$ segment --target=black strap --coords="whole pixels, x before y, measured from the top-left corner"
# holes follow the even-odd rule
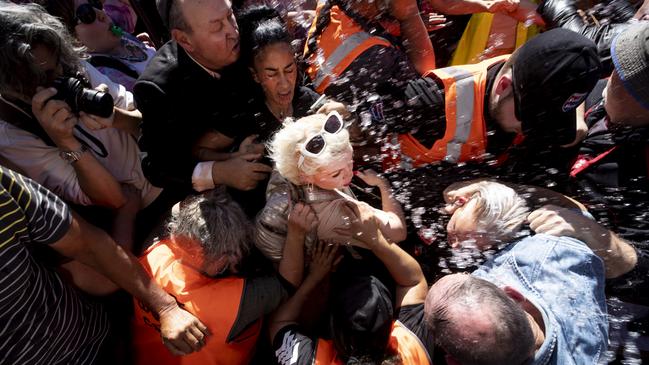
[[[114,69],[121,72],[126,75],[134,79],[138,79],[139,75],[138,73],[123,62],[115,58],[107,56],[99,55],[94,55],[87,61],[96,68],[101,67],[106,67]]]

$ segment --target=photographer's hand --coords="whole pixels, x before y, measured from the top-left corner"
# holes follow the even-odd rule
[[[76,151],[81,148],[81,144],[74,138],[73,133],[74,126],[78,123],[78,119],[72,112],[68,104],[61,100],[50,99],[57,94],[56,88],[38,88],[32,100],[32,112],[47,134],[52,140],[61,150],[72,151]]]
[[[84,126],[91,130],[98,130],[114,126],[113,125],[115,116],[115,111],[109,117],[105,118],[90,114],[80,111],[79,114],[80,120]],[[108,86],[104,84],[101,84],[94,89],[102,92],[107,93],[109,92]]]

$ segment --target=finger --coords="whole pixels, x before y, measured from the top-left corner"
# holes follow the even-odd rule
[[[57,94],[57,90],[52,87],[43,89],[36,93],[32,99],[32,107],[36,110],[42,110],[47,101],[51,98]]]
[[[172,341],[168,341],[170,342],[180,351],[181,355],[189,354],[189,353],[193,352],[192,348],[189,344],[185,342],[184,337],[179,338]]]
[[[199,351],[203,344],[202,343],[198,338],[196,338],[190,328],[188,328],[184,333],[184,339],[185,343],[189,345],[191,348],[191,352]]]
[[[107,93],[109,92],[109,89],[107,85],[102,83],[102,84],[99,85],[94,89],[105,93]]]
[[[60,108],[53,113],[52,117],[52,121],[55,127],[60,128],[58,127],[65,126],[65,122],[70,118],[71,114],[69,111],[64,108]]]
[[[256,172],[263,172],[268,173],[272,172],[273,168],[265,164],[259,163],[253,163],[252,169]]]
[[[211,336],[212,334],[208,327],[201,322],[202,321],[197,320],[196,322],[196,326],[204,335],[205,336]]]
[[[206,339],[207,336],[200,330],[198,326],[193,326],[189,328],[189,330],[199,343],[199,347],[201,347],[205,345]]]
[[[83,124],[83,125],[92,130],[99,130],[104,128],[104,127],[101,123],[97,122],[94,118],[87,114],[81,111],[80,115],[80,119]]]
[[[259,153],[247,153],[240,156],[238,157],[247,161],[253,161],[259,159],[262,155]]]
[[[163,339],[163,343],[168,350],[175,356],[180,356],[185,355],[185,352],[184,352],[173,344],[172,342],[168,341]]]
[[[267,174],[261,173],[253,173],[251,176],[253,180],[257,181],[255,182],[261,181],[267,178]]]

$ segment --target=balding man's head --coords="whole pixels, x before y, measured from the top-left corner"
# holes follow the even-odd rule
[[[427,296],[425,304],[425,322],[432,330],[437,343],[452,357],[464,365],[521,364],[533,355],[535,341],[527,316],[521,306],[508,297],[504,291],[488,281],[468,275],[456,274],[444,277],[433,285]]]

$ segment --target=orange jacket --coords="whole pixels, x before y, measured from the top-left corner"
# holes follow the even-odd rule
[[[399,140],[402,153],[412,158],[414,166],[422,165],[442,160],[453,163],[457,163],[479,158],[485,154],[487,139],[486,123],[484,118],[487,71],[490,66],[508,59],[510,55],[506,55],[489,59],[477,64],[454,66],[429,71],[425,76],[433,77],[441,80],[444,86],[445,101],[446,130],[443,137],[435,142],[431,148],[426,148],[410,134],[399,135]]]
[[[413,333],[397,320],[393,324],[391,335],[388,346],[389,348],[397,351],[401,358],[403,365],[432,365],[432,362],[426,349],[417,336]],[[317,345],[314,365],[338,365],[343,363],[338,358],[332,341],[328,340],[319,339]]]
[[[314,87],[317,92],[322,94],[334,79],[340,76],[355,59],[372,46],[380,45],[387,47],[392,47],[391,43],[384,38],[372,35],[366,32],[337,6],[332,6],[330,13],[330,22],[317,40],[318,51],[313,53],[308,59],[309,66],[307,69],[307,73],[313,82]],[[309,38],[313,37],[316,26],[315,20],[309,32]],[[320,3],[316,10],[316,19],[324,4]]]
[[[150,247],[139,260],[145,269],[164,290],[175,297],[184,309],[197,316],[213,334],[207,338],[206,346],[198,352],[182,357],[173,356],[162,343],[159,331],[160,323],[144,305],[136,301],[133,331],[133,336],[136,364],[141,365],[149,364],[164,365],[197,365],[218,364],[229,365],[249,363],[261,328],[260,320],[251,326],[233,341],[228,342],[227,337],[237,317],[245,280],[240,278],[230,278],[216,279],[208,277],[181,262],[181,258],[186,253],[168,240],[163,240]]]

